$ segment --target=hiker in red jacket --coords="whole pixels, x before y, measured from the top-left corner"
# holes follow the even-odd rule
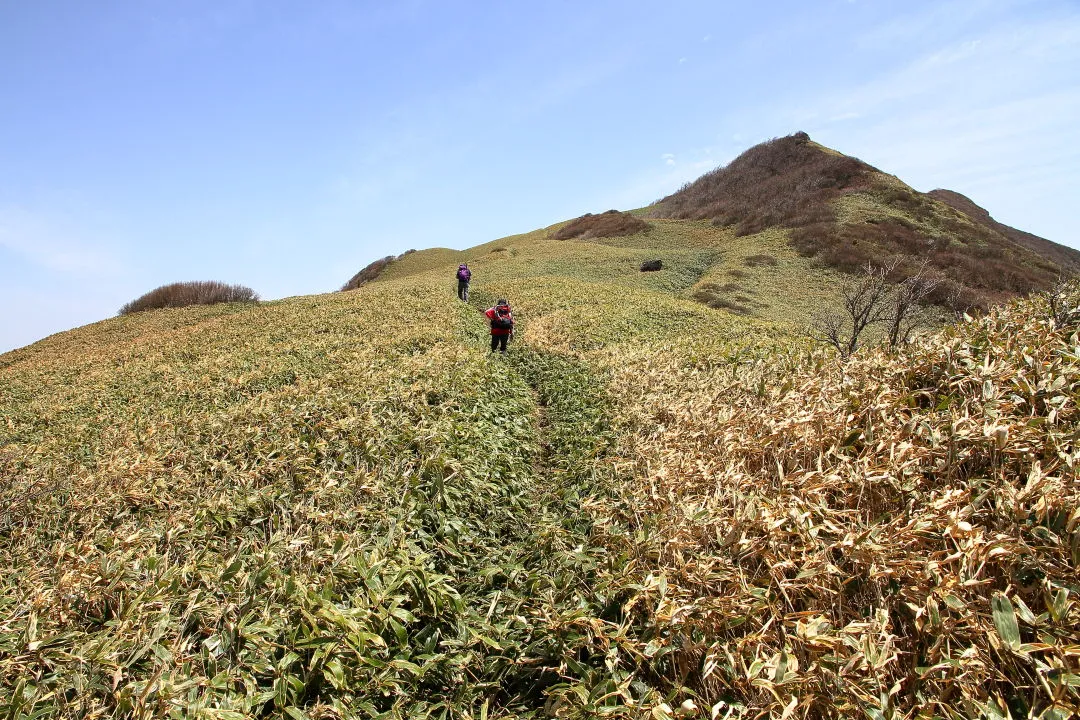
[[[486,317],[490,320],[491,330],[491,352],[495,352],[497,348],[503,353],[507,353],[507,342],[513,332],[514,321],[509,304],[506,299],[499,299],[495,306],[485,311]]]

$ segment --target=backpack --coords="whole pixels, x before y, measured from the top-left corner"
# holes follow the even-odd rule
[[[457,279],[461,281],[469,281],[471,277],[471,271],[467,268],[462,267],[458,269],[457,274]]]
[[[513,328],[513,324],[512,315],[509,307],[505,306],[496,306],[495,313],[491,321],[491,325],[492,329],[509,330]]]

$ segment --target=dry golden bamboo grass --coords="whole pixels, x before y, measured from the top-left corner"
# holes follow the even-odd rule
[[[1077,565],[1080,560],[1080,510],[1078,504],[1080,341],[1075,325],[1057,328],[1043,298],[1022,302],[925,340],[897,355],[871,353],[840,365],[820,353],[798,352],[738,368],[700,363],[705,348],[638,349],[609,357],[624,430],[623,455],[635,464],[621,504],[602,522],[613,529],[628,521],[639,530],[636,542],[614,534],[611,546],[635,558],[636,572],[649,578],[624,609],[652,628],[639,652],[654,659],[653,670],[691,688],[718,716],[829,717],[1070,717],[1080,706],[1080,612]]]

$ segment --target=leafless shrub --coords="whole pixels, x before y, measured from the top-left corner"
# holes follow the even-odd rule
[[[909,342],[913,333],[920,326],[920,319],[916,311],[933,292],[941,280],[928,272],[928,262],[924,261],[916,272],[893,285],[890,289],[887,302],[888,307],[885,318],[888,346],[894,349]]]
[[[159,287],[122,306],[119,311],[120,316],[152,309],[183,307],[193,305],[204,305],[237,302],[258,302],[259,296],[251,289],[241,285],[231,285],[214,281],[194,281],[173,283]]]
[[[633,235],[648,229],[649,225],[639,218],[631,214],[612,210],[597,215],[587,214],[568,223],[553,233],[551,237],[556,240],[562,240],[578,238],[615,237]]]
[[[949,311],[957,322],[961,321],[963,317],[977,311],[985,310],[986,306],[977,295],[961,284],[950,278],[945,277],[941,279],[937,286],[933,289],[928,297],[928,301]]]
[[[357,273],[342,287],[340,291],[347,291],[356,289],[376,279],[386,268],[389,264],[395,260],[395,256],[386,256],[371,263],[362,269]]]
[[[869,326],[881,322],[886,318],[889,290],[888,269],[867,264],[861,276],[852,279],[842,288],[840,308],[822,312],[814,320],[811,327],[811,336],[834,347],[846,359],[858,348],[860,338]]]
[[[884,328],[885,341],[890,348],[896,348],[908,342],[920,323],[917,308],[932,294],[940,280],[929,273],[926,262],[915,273],[896,282],[890,281],[898,275],[898,267],[896,262],[883,266],[866,265],[859,277],[851,279],[841,291],[841,307],[818,314],[812,325],[810,335],[834,347],[845,359],[855,352],[866,330],[872,325],[881,324]]]

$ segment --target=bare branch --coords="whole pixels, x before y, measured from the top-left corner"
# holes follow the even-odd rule
[[[854,353],[863,334],[869,326],[883,322],[886,318],[890,308],[888,302],[890,288],[887,278],[894,268],[890,266],[876,267],[868,263],[862,275],[848,281],[841,291],[841,311],[822,314],[815,318],[811,331],[812,336],[833,346],[845,358]]]
[[[928,269],[928,262],[924,260],[917,273],[898,283],[890,289],[888,307],[885,319],[888,331],[888,346],[894,349],[900,345],[909,342],[911,335],[920,323],[915,313],[918,307],[936,288],[939,283],[939,279],[930,275]]]

